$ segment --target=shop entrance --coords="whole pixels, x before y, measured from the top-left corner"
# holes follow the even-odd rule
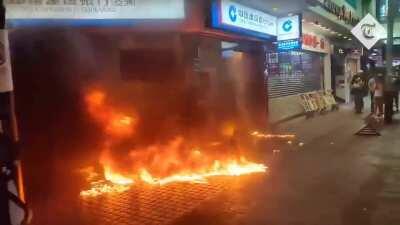
[[[88,32],[77,30],[24,30],[14,32],[10,37],[13,61],[17,66],[14,70],[17,110],[20,129],[26,184],[27,198],[35,213],[33,224],[113,224],[117,222],[141,225],[156,221],[160,224],[168,224],[194,208],[203,201],[217,194],[227,187],[218,178],[265,172],[266,167],[256,162],[255,152],[263,144],[255,141],[252,132],[264,129],[266,124],[264,79],[263,70],[263,49],[249,43],[230,43],[231,47],[213,38],[191,37],[177,33],[123,33],[119,35],[111,35],[106,32]],[[216,184],[210,180],[218,176]]]

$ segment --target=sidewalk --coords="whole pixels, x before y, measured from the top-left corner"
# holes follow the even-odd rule
[[[271,143],[271,148],[267,149],[264,156],[269,165],[269,174],[264,178],[259,179],[251,184],[241,188],[203,206],[177,223],[181,225],[212,225],[323,225],[400,225],[400,181],[399,177],[400,165],[400,141],[398,137],[400,133],[400,124],[394,124],[385,128],[382,132],[382,136],[367,137],[354,135],[363,125],[363,115],[356,115],[349,106],[342,106],[339,111],[317,116],[311,119],[299,118],[282,124],[274,128],[276,132],[297,134],[299,140],[292,143]],[[229,210],[221,210],[221,205],[228,205]]]
[[[304,148],[308,153],[303,155],[304,164],[309,163],[315,168],[319,168],[319,173],[309,169],[309,174],[318,174],[322,176],[336,194],[343,194],[343,199],[351,200],[345,207],[342,213],[342,221],[333,224],[347,224],[352,225],[361,224],[366,225],[370,224],[377,225],[392,225],[400,224],[400,131],[399,114],[395,115],[393,125],[386,125],[381,132],[381,137],[361,137],[353,135],[365,124],[363,120],[369,113],[369,104],[367,100],[364,114],[358,115],[353,112],[353,107],[349,105],[342,105],[341,110],[324,115],[320,115],[310,119],[300,118],[278,126],[276,131],[296,133],[301,141],[305,143]]]

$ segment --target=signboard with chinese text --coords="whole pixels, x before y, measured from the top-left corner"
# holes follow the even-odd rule
[[[330,54],[330,42],[324,37],[320,35],[309,33],[303,33],[302,44],[302,49],[305,50],[322,53],[329,54]]]
[[[101,20],[99,22],[106,20],[134,20],[157,19],[183,19],[185,16],[184,0],[6,0],[6,18],[8,22],[29,21],[32,23],[47,21],[59,21],[68,20],[74,22],[79,23],[83,20]]]
[[[277,34],[277,18],[261,11],[254,9],[248,7],[230,0],[217,0],[213,2],[212,9],[212,27],[240,33],[248,34],[254,36],[264,38],[274,38]]]
[[[342,4],[340,5],[335,2],[337,1],[329,0],[318,0],[320,3],[323,9],[324,9],[328,12],[336,16],[339,20],[343,21],[347,24],[352,25],[356,25],[360,20],[355,11],[354,12],[355,7],[354,9],[347,7],[346,6]],[[354,0],[349,0],[352,1]]]
[[[302,44],[300,39],[294,39],[292,40],[278,41],[278,45],[277,47],[278,51],[283,51],[296,50],[301,49]]]
[[[385,28],[370,14],[367,14],[352,30],[351,32],[367,49],[371,49],[378,41],[382,39],[387,38],[387,32]]]

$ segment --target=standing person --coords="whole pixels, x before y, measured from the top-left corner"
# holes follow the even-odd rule
[[[378,116],[380,116],[384,114],[384,78],[382,74],[378,74],[378,75],[375,80],[374,100],[375,108],[374,113]]]
[[[351,82],[351,93],[354,97],[355,105],[355,112],[358,114],[362,113],[362,110],[364,106],[364,102],[363,99],[365,91],[365,84],[363,79],[361,76],[361,74],[355,74]]]
[[[374,74],[369,80],[368,82],[368,86],[370,95],[370,97],[371,113],[374,113],[375,112],[374,95],[375,90],[376,86],[376,78]]]
[[[399,112],[399,91],[394,91],[393,93],[394,97],[393,95],[394,99],[394,101],[396,108],[396,112]]]

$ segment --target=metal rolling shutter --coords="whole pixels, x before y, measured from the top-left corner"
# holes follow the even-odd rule
[[[271,53],[267,58],[268,75],[266,84],[267,86],[269,98],[278,98],[312,91],[321,89],[322,64],[321,58],[318,54],[301,52],[288,52],[284,53]]]

